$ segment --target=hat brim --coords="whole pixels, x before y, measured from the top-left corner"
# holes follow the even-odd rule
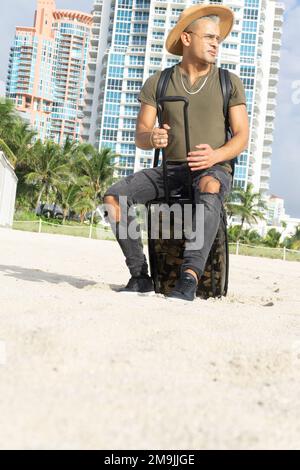
[[[234,20],[234,15],[232,10],[228,6],[205,5],[197,5],[190,7],[188,12],[182,19],[181,17],[175,26],[168,35],[166,42],[166,49],[170,54],[182,56],[183,54],[183,45],[181,39],[181,35],[187,26],[196,20],[204,16],[213,15],[219,16],[220,20],[219,27],[220,25],[220,37],[222,42],[227,37],[233,28]]]

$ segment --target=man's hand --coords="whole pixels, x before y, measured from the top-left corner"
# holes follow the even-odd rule
[[[168,146],[169,141],[169,137],[168,132],[171,128],[169,125],[165,124],[164,123],[163,128],[159,128],[155,127],[151,133],[150,142],[153,148],[164,148]]]
[[[209,144],[200,144],[195,147],[200,150],[189,152],[187,159],[190,170],[193,171],[203,170],[211,167],[218,162],[217,153],[215,150],[213,150]]]

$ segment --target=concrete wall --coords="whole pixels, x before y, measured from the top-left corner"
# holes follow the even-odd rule
[[[11,227],[13,223],[13,218],[14,214],[16,193],[17,185],[17,178],[14,172],[13,168],[5,156],[3,152],[0,151],[0,226]]]

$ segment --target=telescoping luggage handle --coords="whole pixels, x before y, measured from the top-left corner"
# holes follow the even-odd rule
[[[167,96],[159,98],[157,101],[158,119],[160,128],[163,128],[163,102],[178,102],[180,101],[184,103],[183,111],[184,115],[185,145],[186,143],[186,156],[190,151],[189,127],[188,116],[188,110],[189,102],[188,98],[180,96]],[[167,165],[165,153],[165,149],[163,147],[162,151],[163,177],[164,182],[165,198],[168,205],[170,198],[167,170]],[[192,202],[192,181],[191,170],[189,168],[188,174],[188,178],[189,198]],[[155,152],[154,167],[158,166],[158,162],[160,150],[159,149]]]

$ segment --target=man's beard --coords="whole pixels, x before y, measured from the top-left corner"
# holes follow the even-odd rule
[[[198,57],[197,61],[204,65],[214,65],[216,62],[217,58],[215,58],[217,57],[213,58],[209,60],[209,59],[201,58],[199,59]]]

